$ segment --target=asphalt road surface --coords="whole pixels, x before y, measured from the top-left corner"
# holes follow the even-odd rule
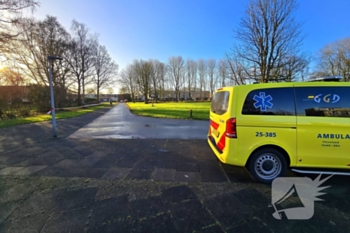
[[[124,103],[120,103],[115,107],[113,108],[105,114],[69,136],[69,138],[87,138],[94,139],[92,138],[121,139],[206,139],[209,123],[208,121],[188,120],[168,119],[154,118],[138,116],[132,114]]]

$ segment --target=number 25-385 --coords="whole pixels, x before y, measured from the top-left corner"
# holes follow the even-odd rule
[[[274,132],[256,132],[256,137],[276,137],[276,133]]]

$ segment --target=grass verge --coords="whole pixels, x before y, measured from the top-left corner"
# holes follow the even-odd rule
[[[180,102],[176,103],[172,102],[164,103],[154,103],[154,106],[152,108],[152,103],[146,104],[139,102],[136,103],[128,102],[128,106],[131,112],[136,115],[151,117],[162,118],[185,119],[205,120],[209,120],[210,102]],[[190,118],[190,111],[192,108],[192,118]]]
[[[39,122],[48,121],[52,120],[52,116],[48,114],[38,114],[38,115],[26,117],[24,118],[19,118],[8,120],[0,120],[0,128],[8,127],[22,124],[26,124]],[[102,103],[101,105],[82,108],[81,109],[61,110],[56,112],[56,119],[60,119],[71,118],[90,113],[99,109],[102,109],[107,107],[110,105],[109,102],[107,103]]]

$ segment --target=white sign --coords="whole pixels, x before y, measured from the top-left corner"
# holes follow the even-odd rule
[[[281,220],[284,214],[288,220],[306,220],[312,218],[314,214],[314,201],[324,201],[318,198],[318,196],[326,194],[319,192],[331,186],[322,187],[318,187],[323,183],[333,176],[333,175],[327,177],[322,180],[320,180],[322,174],[321,174],[314,180],[307,177],[300,178],[292,177],[283,177],[274,179],[272,183],[272,204],[275,210],[272,216],[276,219]],[[295,205],[297,201],[299,205],[298,207],[284,208],[283,205],[290,202]]]

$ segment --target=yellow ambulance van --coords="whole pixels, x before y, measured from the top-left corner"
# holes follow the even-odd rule
[[[238,166],[246,167],[254,179],[262,183],[270,183],[277,177],[284,176],[287,168],[305,169],[324,169],[338,171],[342,169],[350,169],[350,83],[344,82],[298,82],[253,84],[221,88],[216,91],[212,99],[210,114],[210,124],[208,134],[208,143],[219,160],[223,163]]]

